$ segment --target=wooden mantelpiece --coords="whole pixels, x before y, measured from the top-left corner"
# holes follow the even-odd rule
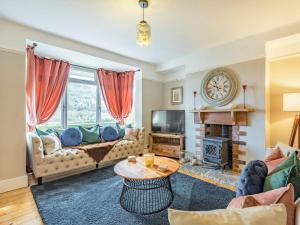
[[[215,124],[230,125],[234,125],[247,126],[248,122],[247,117],[248,119],[248,113],[250,112],[254,112],[254,109],[206,109],[204,110],[192,110],[189,112],[194,113],[194,122],[199,124]]]

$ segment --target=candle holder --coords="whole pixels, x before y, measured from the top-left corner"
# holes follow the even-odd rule
[[[247,85],[242,85],[243,91],[243,101],[244,99],[243,106],[245,110],[246,108],[245,98],[245,94],[247,86]]]
[[[194,100],[194,110],[196,110],[196,98],[197,92],[195,91],[193,92]]]
[[[154,164],[154,158],[155,154],[153,153],[146,153],[142,156],[144,156],[144,165],[148,167],[152,167]]]

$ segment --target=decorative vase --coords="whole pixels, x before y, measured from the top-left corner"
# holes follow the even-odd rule
[[[144,155],[144,165],[148,167],[152,167],[154,164],[154,158],[155,154],[153,153],[147,153],[145,154]]]

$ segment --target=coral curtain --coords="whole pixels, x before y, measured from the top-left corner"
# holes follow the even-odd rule
[[[97,71],[99,85],[106,105],[109,112],[113,118],[120,122],[120,124],[124,124],[124,121],[129,115],[132,110],[133,101],[134,81],[134,77],[135,71],[119,72],[109,70],[99,69]]]
[[[26,113],[27,127],[28,131],[33,130],[37,124],[45,123],[55,112],[59,104],[67,83],[70,68],[70,64],[61,60],[41,58],[34,54],[34,47],[28,46],[26,50],[27,50],[27,69],[26,92]]]

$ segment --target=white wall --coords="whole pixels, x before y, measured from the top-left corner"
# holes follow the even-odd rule
[[[279,141],[286,143],[288,143],[292,127],[295,112],[283,112],[282,100],[284,93],[295,92],[299,92],[300,90],[299,86],[300,78],[299,74],[300,66],[300,33],[282,38],[273,40],[266,43],[266,101],[268,104],[266,105],[267,113],[266,130],[267,146],[272,147]],[[297,138],[294,144],[294,146],[297,146]]]
[[[270,128],[269,130],[270,146],[275,146],[278,141],[288,144],[290,136],[292,129],[294,118],[296,112],[283,112],[283,94],[286,93],[300,92],[300,55],[294,57],[278,60],[270,62],[270,68],[269,72],[270,76],[270,93],[269,97],[270,105]],[[294,146],[298,146],[297,135],[296,136]]]
[[[263,159],[265,154],[265,101],[264,97],[265,93],[265,60],[263,58],[227,66],[229,68],[233,70],[238,76],[241,84],[247,84],[248,86],[246,97],[246,103],[255,108],[255,112],[249,114],[249,126],[242,129],[247,132],[247,138],[246,138],[248,150],[246,160],[257,159]],[[193,114],[188,111],[193,109],[193,91],[197,91],[196,106],[207,105],[202,99],[199,94],[202,80],[209,70],[208,70],[186,75],[186,78],[178,81],[169,82],[164,84],[164,109],[186,109],[186,145],[187,151],[195,152],[195,136],[196,135],[194,122],[193,118]],[[174,106],[170,104],[170,97],[171,87],[184,86],[184,104]],[[235,104],[243,104],[243,96],[241,90],[232,103]],[[228,106],[224,106],[223,108],[228,108]]]
[[[0,50],[0,102],[1,106],[0,115],[0,128],[1,126],[0,135],[0,193],[6,191],[28,185],[27,184],[27,177],[25,167],[25,156],[26,152],[25,135],[25,78],[24,74],[25,68],[25,60],[24,55]]]
[[[143,79],[143,95],[142,99],[143,105],[142,103],[143,113],[143,124],[145,128],[145,132],[146,134],[145,139],[147,144],[149,140],[149,138],[148,134],[151,130],[151,112],[152,110],[156,110],[163,109],[164,105],[163,104],[164,95],[163,88],[163,84],[162,82],[145,79]]]

